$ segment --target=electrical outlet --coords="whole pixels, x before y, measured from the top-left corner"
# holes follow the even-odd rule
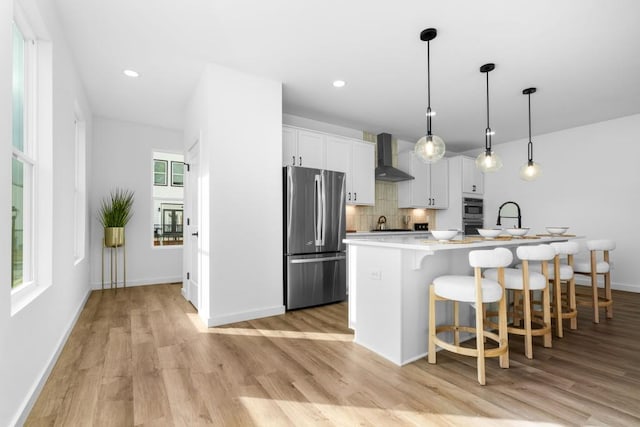
[[[370,274],[370,279],[373,280],[381,280],[382,278],[382,272],[378,270],[379,271],[372,271]]]

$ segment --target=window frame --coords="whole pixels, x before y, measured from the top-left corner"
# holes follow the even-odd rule
[[[185,163],[183,162],[175,161],[171,161],[171,186],[176,187],[184,187],[184,171]],[[182,173],[177,174],[182,177],[182,183],[177,185],[174,181],[175,174],[174,169],[174,164],[181,164],[183,169],[182,168]]]
[[[154,157],[153,162],[153,185],[156,186],[168,186],[169,164],[167,160],[159,159],[155,159]],[[156,174],[160,174],[161,173],[165,174],[164,175],[164,184],[160,184],[156,183]],[[163,172],[156,172],[155,168],[156,164],[157,163],[163,163],[164,165],[165,171]]]
[[[75,167],[74,174],[74,265],[78,264],[84,260],[86,256],[86,235],[87,213],[86,178],[86,123],[83,119],[80,108],[76,102],[74,122],[75,135],[74,154],[74,163]]]
[[[39,19],[29,20],[30,16],[25,14],[19,3],[14,3],[13,22],[25,40],[25,84],[27,88],[24,95],[26,124],[24,131],[25,142],[22,150],[16,149],[11,142],[12,149],[11,154],[12,158],[24,160],[33,166],[30,173],[31,183],[31,190],[27,198],[30,203],[28,214],[31,227],[27,241],[30,246],[30,280],[18,286],[11,288],[11,316],[15,315],[32,302],[52,285],[53,269],[53,92],[53,46],[50,40],[46,39],[48,32]]]

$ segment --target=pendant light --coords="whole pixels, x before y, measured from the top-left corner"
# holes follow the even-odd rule
[[[536,88],[531,88],[523,89],[522,93],[528,96],[528,115],[529,131],[528,154],[528,159],[527,163],[520,168],[520,178],[527,181],[532,181],[536,179],[541,173],[541,169],[539,164],[533,161],[533,144],[531,138],[531,94],[536,92]]]
[[[430,41],[434,39],[437,35],[437,30],[434,28],[429,28],[422,31],[420,35],[420,39],[427,42],[427,99],[428,103],[426,115],[427,119],[427,134],[418,140],[414,149],[416,156],[426,163],[434,163],[441,159],[444,155],[446,150],[444,141],[438,136],[432,134],[432,118],[436,113],[431,110],[430,101]]]
[[[487,125],[485,131],[485,150],[476,157],[476,166],[483,172],[492,172],[496,171],[502,167],[502,162],[500,158],[496,153],[492,151],[491,139],[494,132],[491,130],[489,120],[490,115],[489,112],[489,72],[495,69],[495,64],[491,63],[487,63],[480,67],[480,72],[485,73],[486,75],[486,92],[487,114]]]

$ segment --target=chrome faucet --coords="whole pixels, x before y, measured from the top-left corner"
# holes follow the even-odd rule
[[[519,206],[516,202],[510,201],[503,203],[499,208],[497,221],[496,225],[500,226],[501,224],[501,218],[517,218],[517,228],[522,228],[521,223],[521,210]],[[510,204],[512,204],[516,206],[517,210],[517,217],[503,216],[501,215],[501,211],[504,206]]]

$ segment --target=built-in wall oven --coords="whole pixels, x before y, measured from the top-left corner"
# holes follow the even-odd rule
[[[464,197],[462,205],[463,207],[462,217],[463,231],[466,235],[475,235],[479,234],[477,229],[483,227],[483,221],[484,217],[483,208],[483,199],[471,198]]]

